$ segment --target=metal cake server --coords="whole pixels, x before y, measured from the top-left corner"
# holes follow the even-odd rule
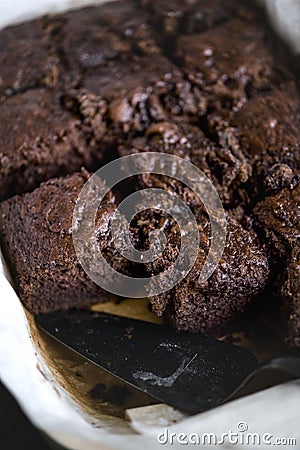
[[[85,311],[71,311],[41,315],[36,318],[38,326],[59,341],[124,382],[145,393],[156,402],[165,403],[185,412],[196,413],[213,408],[231,399],[289,379],[300,377],[300,358],[292,357],[275,359],[260,366],[252,353],[240,347],[196,334],[175,331],[167,327],[138,320],[102,313],[96,313]]]

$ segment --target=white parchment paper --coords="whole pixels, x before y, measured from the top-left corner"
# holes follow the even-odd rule
[[[24,310],[8,278],[1,259],[0,267],[0,376],[2,381],[11,392],[31,421],[55,440],[65,446],[74,450],[127,449],[133,450],[142,448],[146,450],[164,447],[178,449],[183,447],[175,439],[174,444],[159,444],[157,437],[159,433],[165,432],[167,418],[153,416],[153,408],[148,412],[145,407],[142,414],[135,410],[130,414],[132,430],[122,431],[117,420],[114,428],[110,426],[108,431],[105,423],[94,419],[84,412],[63,388],[58,384],[31,336]],[[272,442],[277,438],[294,438],[298,441],[296,446],[285,448],[300,448],[300,380],[272,388],[230,403],[212,411],[188,418],[177,413],[178,423],[167,426],[169,433],[179,433],[191,434],[214,433],[219,436],[230,431],[236,432],[239,423],[247,424],[247,432],[258,433],[261,437],[266,433],[273,435]],[[0,0],[0,27],[26,20],[48,12],[57,12],[88,4],[102,3],[98,0]],[[266,7],[277,30],[292,47],[296,51],[300,52],[300,0],[265,0]],[[233,445],[226,444],[223,448],[244,449],[245,445]],[[258,448],[270,448],[270,445],[261,444]],[[160,414],[167,414],[165,408]]]

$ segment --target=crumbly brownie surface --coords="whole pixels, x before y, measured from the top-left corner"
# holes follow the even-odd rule
[[[229,207],[233,207],[250,176],[252,172],[251,166],[243,153],[237,149],[226,147],[221,147],[209,139],[199,127],[187,123],[165,122],[161,122],[156,124],[152,124],[146,131],[144,135],[128,141],[130,142],[120,144],[118,148],[120,155],[126,155],[131,153],[148,152],[150,151],[168,153],[181,158],[188,160],[197,167],[211,180],[219,195],[224,206]],[[177,181],[160,175],[156,175],[149,173],[140,174],[139,180],[142,188],[159,188],[173,192],[180,196],[189,206],[193,207],[199,204],[199,198],[186,187]]]
[[[111,299],[112,295],[97,286],[84,271],[76,255],[73,243],[72,230],[73,209],[78,196],[88,177],[87,173],[83,172],[45,182],[38,188],[32,192],[21,196],[16,196],[1,203],[0,212],[1,244],[12,271],[18,292],[26,307],[33,313],[41,313],[63,309],[83,307]],[[124,273],[128,273],[128,263],[116,250],[111,242],[109,230],[110,222],[115,210],[115,198],[111,193],[98,211],[95,228],[98,244],[102,252],[115,269]]]

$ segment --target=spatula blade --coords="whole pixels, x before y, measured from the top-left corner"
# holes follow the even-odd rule
[[[192,413],[204,411],[219,405],[229,396],[258,365],[256,358],[248,351],[239,347],[197,334],[175,331],[167,327],[122,317],[85,311],[70,311],[37,316],[36,322],[42,329],[65,345],[112,374],[161,402],[166,403],[178,409]]]

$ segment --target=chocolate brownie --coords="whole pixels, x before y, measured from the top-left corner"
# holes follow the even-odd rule
[[[144,13],[136,14],[137,4],[133,1],[126,2],[114,2],[99,8],[89,8],[69,13],[61,31],[63,37],[60,49],[73,77],[66,82],[67,89],[65,93],[66,103],[72,109],[79,112],[85,122],[92,125],[95,135],[99,136],[99,127],[121,139],[124,133],[132,132],[139,133],[153,121],[160,121],[171,115],[179,116],[180,120],[196,114],[201,107],[201,97],[197,89],[185,80],[179,68],[167,57],[156,43],[155,33],[148,24],[148,16]],[[88,36],[85,35],[88,28]]]
[[[47,23],[46,19],[39,19],[32,22],[10,27],[0,31],[0,101],[15,94],[38,86],[43,86],[52,87],[57,85],[62,68],[54,45],[51,45],[51,40],[47,31]]]
[[[300,314],[299,284],[300,262],[299,256],[300,244],[300,187],[299,185],[291,189],[283,189],[275,195],[268,197],[254,208],[253,213],[258,229],[270,252],[270,260],[272,265],[274,281],[273,288],[273,294],[275,298],[274,304],[278,307],[281,317],[283,331],[285,335],[287,343],[291,346],[299,345],[300,341]]]
[[[272,52],[268,43],[270,38],[267,30],[255,22],[249,22],[245,24],[241,19],[231,19],[225,23],[199,34],[180,36],[177,43],[176,56],[182,61],[183,69],[186,73],[188,78],[201,87],[205,93],[209,107],[216,110],[221,108],[239,110],[248,98],[262,91],[268,90],[274,85],[280,85],[287,77],[291,77],[284,65],[275,60]]]
[[[99,7],[89,7],[72,11],[57,17],[61,20],[57,32],[60,37],[57,41],[57,51],[63,62],[66,70],[65,77],[65,86],[70,87],[77,87],[82,85],[82,80],[90,74],[104,80],[108,83],[109,72],[114,70],[114,63],[118,64],[117,69],[127,65],[131,66],[133,60],[139,56],[153,56],[161,53],[160,48],[156,45],[154,33],[147,23],[147,16],[141,12],[136,15],[136,2],[133,0],[119,1],[108,3]],[[115,81],[111,80],[112,86]]]
[[[300,347],[300,246],[298,245],[292,250],[288,264],[284,272],[285,276],[279,287],[279,289],[276,293],[279,298],[282,330],[286,342],[289,347]]]
[[[0,162],[0,201],[16,193],[20,193],[32,190],[43,181],[53,177],[80,170],[81,166],[91,167],[95,163],[101,160],[103,153],[103,149],[93,145],[88,127],[82,124],[79,117],[65,110],[61,104],[61,95],[58,90],[34,89],[16,95],[3,102],[0,108]]]
[[[208,139],[200,128],[187,123],[163,122],[159,122],[150,126],[143,135],[130,140],[126,143],[119,145],[118,150],[121,156],[124,156],[131,153],[148,152],[150,151],[168,153],[178,157],[186,159],[200,169],[213,183],[225,207],[233,207],[236,202],[241,201],[245,184],[251,175],[252,169],[248,161],[242,152],[238,149],[226,147],[221,147]],[[196,195],[185,186],[177,181],[164,176],[145,173],[140,175],[139,180],[142,188],[160,188],[172,192],[176,192],[189,206],[193,207],[200,203]]]
[[[119,155],[141,152],[169,153],[188,160],[201,169],[213,182],[227,211],[228,233],[224,254],[214,274],[206,283],[200,285],[197,280],[209,247],[209,220],[199,200],[180,182],[147,173],[132,181],[132,189],[158,187],[180,196],[191,208],[198,220],[200,246],[195,266],[183,281],[169,292],[151,298],[153,309],[168,318],[176,328],[215,334],[230,330],[232,321],[239,317],[271,283],[280,302],[289,345],[299,345],[298,269],[299,265],[297,229],[299,228],[297,202],[300,163],[299,154],[299,95],[295,78],[290,71],[284,48],[273,35],[260,8],[245,0],[192,0],[153,2],[146,0],[123,0],[40,19],[1,31],[0,66],[0,200],[19,194],[0,204],[2,244],[12,269],[20,296],[27,307],[34,312],[83,306],[107,299],[109,295],[94,284],[81,269],[72,245],[71,215],[75,200],[88,175],[84,172],[67,176],[85,167],[91,171]],[[142,247],[149,245],[148,231],[163,225],[171,238],[164,254],[146,267],[150,275],[166,269],[177,256],[180,248],[178,227],[168,215],[161,217],[153,212],[143,213],[132,223],[133,241]],[[101,207],[96,226],[101,248],[117,270],[134,275],[139,271],[116,252],[109,234],[109,224],[115,208],[115,200],[112,194]],[[269,276],[267,253],[271,267]]]
[[[129,135],[141,134],[151,123],[168,120],[188,122],[199,115],[199,111],[207,107],[202,101],[202,96],[198,88],[192,86],[190,82],[185,80],[180,71],[174,64],[163,55],[157,55],[153,58],[133,55],[130,60],[125,63],[121,61],[111,61],[97,72],[84,76],[80,88],[71,90],[66,93],[66,101],[74,111],[79,111],[84,121],[92,126],[95,136],[99,131],[99,121],[105,125],[107,132],[122,141]]]
[[[91,17],[88,10],[85,10],[80,20],[75,17],[73,13],[64,29],[65,36],[63,43],[63,51],[71,68],[77,68],[81,75],[75,90],[66,93],[81,108],[82,98],[90,97],[97,111],[97,101],[101,103],[108,102],[108,114],[107,121],[117,125],[121,124],[126,132],[131,131],[140,132],[153,121],[159,121],[171,116],[179,116],[179,120],[184,120],[184,116],[197,115],[202,108],[202,96],[197,87],[193,87],[184,77],[180,69],[164,53],[156,44],[154,31],[150,29],[143,14],[138,19],[134,13],[134,7],[131,14],[136,18],[130,20],[130,14],[121,15],[122,7],[109,27],[108,25],[112,12],[103,15],[98,12],[99,19],[97,25],[89,25],[91,32],[88,40],[84,39],[85,32],[87,25],[87,20],[83,20],[86,16]],[[104,30],[100,27],[99,23],[104,23]],[[110,9],[112,5],[106,5],[106,9]],[[87,118],[84,110],[83,117]],[[96,30],[93,34],[93,26]],[[77,27],[79,21],[79,32]]]
[[[34,313],[38,313],[64,309],[84,307],[96,303],[109,300],[113,296],[94,283],[84,271],[77,257],[73,244],[73,234],[72,222],[74,205],[81,190],[88,178],[87,171],[67,176],[53,179],[41,184],[39,188],[22,196],[16,196],[1,203],[0,208],[1,245],[12,271],[17,291],[22,301],[28,310]],[[123,273],[128,273],[128,262],[117,251],[112,243],[109,231],[111,219],[115,211],[115,198],[111,192],[102,204],[97,213],[94,232],[97,237],[97,245],[108,260],[111,266]]]
[[[253,214],[258,225],[261,228],[268,243],[272,245],[273,252],[280,258],[284,257],[290,253],[293,248],[300,244],[300,216],[299,212],[300,206],[300,185],[298,185],[292,189],[283,189],[275,195],[267,197],[265,200],[257,204],[253,211]]]
[[[247,309],[259,293],[263,292],[267,282],[269,273],[268,261],[263,251],[260,247],[256,235],[245,230],[238,224],[234,218],[227,216],[227,236],[224,251],[220,261],[212,276],[204,284],[198,281],[202,269],[209,250],[210,224],[209,219],[203,208],[198,206],[193,211],[198,224],[200,242],[197,259],[194,266],[184,279],[172,289],[162,294],[151,296],[150,299],[153,309],[159,316],[164,315],[177,329],[195,332],[201,331],[206,334],[219,335],[225,332],[232,331],[232,325]],[[136,226],[140,229],[141,242],[148,246],[149,231],[162,227],[167,237],[167,247],[162,255],[147,265],[148,272],[152,276],[162,272],[172,265],[180,253],[180,234],[176,222],[165,213],[151,211],[138,214]]]
[[[249,189],[256,198],[262,198],[294,183],[297,178],[300,166],[300,101],[298,89],[294,82],[290,81],[281,87],[262,94],[249,100],[238,113],[232,113],[227,111],[210,113],[207,119],[211,133],[217,134],[217,141],[223,146],[240,151],[250,163],[253,169],[253,177]]]

